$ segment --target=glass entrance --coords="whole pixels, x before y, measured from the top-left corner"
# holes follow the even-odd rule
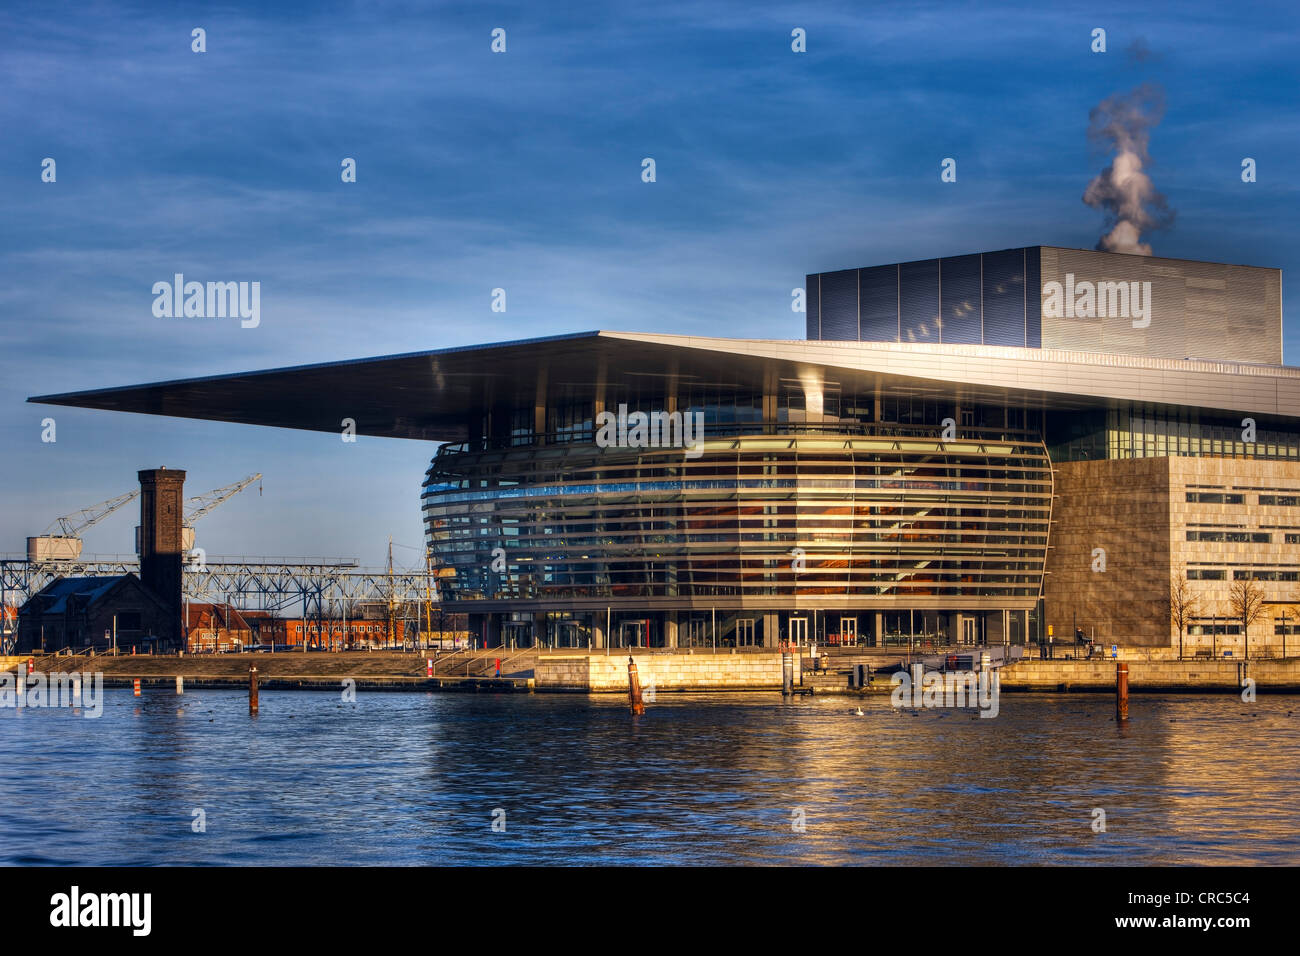
[[[650,623],[648,619],[640,619],[638,620],[627,620],[620,622],[618,626],[619,642],[617,646],[628,647],[649,647],[649,627]]]
[[[803,617],[792,617],[789,621],[789,640],[793,643],[801,646],[807,644],[808,636],[808,619]]]
[[[858,622],[857,617],[841,617],[839,625],[838,640],[831,643],[838,643],[843,646],[856,646],[858,642],[857,628]]]
[[[573,648],[590,647],[590,630],[579,621],[571,619],[563,619],[558,622],[557,628],[559,636],[558,642],[561,647]]]
[[[708,646],[710,642],[708,631],[708,621],[701,619],[687,619],[686,624],[686,647],[701,647]]]
[[[738,619],[736,623],[737,646],[743,647],[755,645],[755,623],[754,619]]]
[[[506,621],[503,625],[503,646],[512,649],[532,646],[532,622],[514,621]]]

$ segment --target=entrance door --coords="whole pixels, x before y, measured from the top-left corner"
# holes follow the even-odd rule
[[[975,644],[975,621],[970,618],[962,618],[962,644],[971,645]]]
[[[755,645],[755,623],[754,619],[738,619],[736,623],[737,645],[742,647]]]
[[[858,622],[856,617],[844,617],[840,619],[839,632],[839,644],[847,646],[856,646],[858,642],[857,633],[857,626]]]
[[[558,627],[560,636],[559,641],[560,646],[574,648],[589,646],[589,637],[585,628],[581,622],[570,619],[564,619],[559,622]]]
[[[532,626],[530,622],[506,621],[503,627],[503,646],[513,649],[521,647],[527,647],[533,644],[532,637]]]
[[[649,622],[646,618],[640,620],[631,620],[620,622],[620,636],[621,642],[619,646],[630,647],[649,647]]]
[[[789,640],[793,643],[800,646],[807,644],[808,628],[808,619],[803,617],[792,617],[789,621]]]

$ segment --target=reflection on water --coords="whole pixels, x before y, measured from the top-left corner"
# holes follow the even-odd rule
[[[1135,695],[1128,728],[1117,730],[1110,696],[1003,695],[997,719],[976,719],[976,711],[893,712],[886,697],[863,703],[864,717],[851,714],[857,702],[825,697],[786,703],[776,693],[712,697],[663,695],[638,719],[613,697],[361,693],[354,704],[325,693],[263,691],[260,717],[249,718],[243,693],[204,690],[179,697],[156,689],[137,701],[127,690],[107,690],[104,717],[92,721],[59,711],[0,711],[0,861],[13,864],[180,864],[817,863],[821,864],[1300,863],[1299,698]],[[1107,833],[1093,833],[1093,808],[1105,809]],[[196,808],[206,811],[206,833],[191,830]],[[505,810],[505,833],[490,829],[495,808]],[[797,808],[807,816],[805,833],[791,831]]]

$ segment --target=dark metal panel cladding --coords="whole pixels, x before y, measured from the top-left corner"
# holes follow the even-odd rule
[[[805,294],[805,300],[807,324],[806,339],[813,340],[821,339],[820,316],[820,297],[819,293],[820,279],[820,274],[811,274],[806,277]]]
[[[850,269],[821,274],[821,339],[858,341],[858,269]]]
[[[1000,346],[1027,347],[1025,256],[1028,250],[1021,248],[983,254],[982,300],[983,304],[983,344]],[[1039,295],[1035,288],[1033,296]]]
[[[940,259],[940,286],[941,342],[951,344],[981,344],[982,334],[980,269],[980,254]]]
[[[1042,331],[1041,308],[1041,282],[1043,247],[1029,247],[1024,250],[1026,289],[1026,324],[1027,346],[1033,348],[1041,348],[1044,344]]]
[[[898,268],[895,264],[859,269],[860,307],[860,336],[863,341],[895,342],[899,340],[898,289]]]
[[[920,261],[900,264],[900,342],[939,342],[938,326],[939,308],[939,259]]]

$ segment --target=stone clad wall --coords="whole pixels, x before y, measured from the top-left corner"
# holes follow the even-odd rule
[[[1169,647],[1172,632],[1168,620],[1170,545],[1169,458],[1061,462],[1056,465],[1056,495],[1045,588],[1045,622],[1054,627],[1054,643],[1066,649],[1074,646],[1073,628],[1076,624],[1099,642],[1150,647]],[[1104,549],[1106,571],[1092,571],[1095,548]]]
[[[782,677],[780,652],[764,653],[718,654],[709,653],[635,654],[641,687],[654,686],[656,692],[707,690],[780,690]],[[624,651],[614,654],[570,652],[542,653],[534,670],[537,691],[565,691],[599,693],[626,693],[628,689],[628,654]]]

